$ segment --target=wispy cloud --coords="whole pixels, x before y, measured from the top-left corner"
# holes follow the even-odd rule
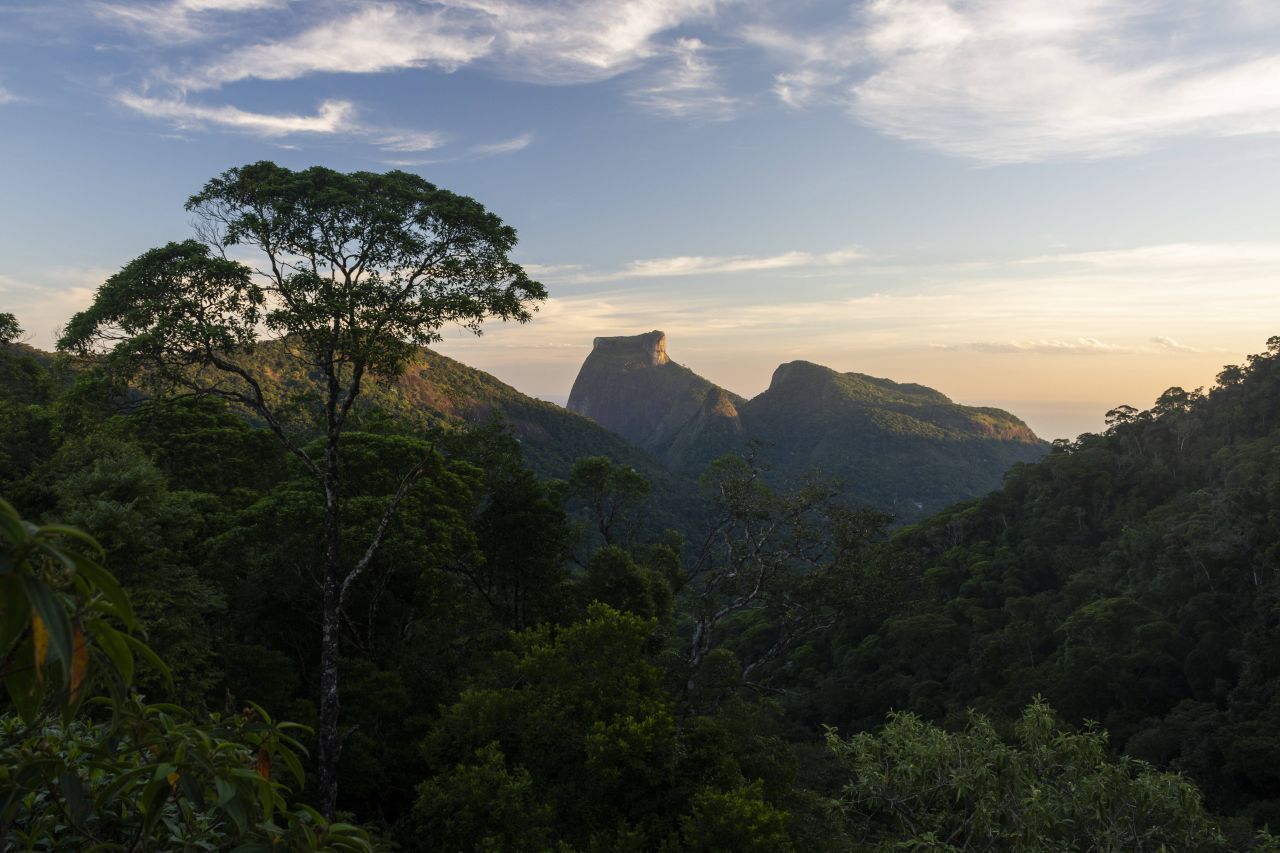
[[[1122,344],[1108,343],[1094,338],[1084,337],[1066,340],[1054,339],[965,342],[952,344],[931,344],[932,349],[994,353],[1033,353],[1053,355],[1088,355],[1150,353],[1161,352],[1200,353],[1204,350],[1182,343],[1168,336],[1152,336],[1146,344]]]
[[[830,96],[831,88],[842,81],[841,74],[810,68],[801,68],[793,71],[779,73],[775,78],[773,92],[783,103],[792,108],[806,108],[823,102],[832,103],[835,99]]]
[[[244,79],[287,80],[325,73],[370,74],[421,68],[436,68],[449,71],[483,60],[503,74],[535,82],[563,84],[603,80],[629,70],[660,52],[653,39],[684,22],[710,17],[717,6],[716,0],[569,0],[562,2],[523,0],[439,0],[427,6],[396,2],[343,3],[333,17],[300,32],[237,48],[177,79],[187,89],[213,88]]]
[[[21,100],[18,96],[13,93],[3,86],[0,86],[0,104],[11,103]]]
[[[225,110],[217,118],[209,107],[188,106],[187,96],[246,81],[290,81],[321,75],[375,75],[426,69],[447,72],[478,65],[487,73],[542,84],[583,83],[607,79],[652,64],[632,90],[635,100],[654,112],[685,118],[726,117],[738,101],[718,91],[715,72],[699,39],[679,38],[665,46],[658,39],[676,27],[695,21],[712,19],[718,6],[734,0],[436,0],[432,2],[331,0],[304,17],[288,14],[288,0],[173,0],[147,3],[101,2],[94,7],[100,17],[162,42],[196,42],[215,32],[230,44],[219,49],[193,48],[179,61],[162,58],[131,91],[117,99],[152,117],[199,121],[248,129],[254,124]],[[440,139],[429,134],[387,134],[385,143],[370,139],[385,152],[405,154],[439,149]],[[471,149],[450,159],[488,156],[520,150],[532,140],[525,135]],[[270,25],[234,29],[249,14],[271,14]]]
[[[655,74],[644,85],[632,91],[633,100],[648,111],[668,117],[686,119],[725,120],[733,117],[741,105],[741,99],[727,95],[724,91],[716,68],[706,57],[707,46],[697,38],[682,38],[669,50],[670,58],[667,66]]]
[[[132,89],[153,93],[166,84],[172,100],[248,80],[283,81],[322,75],[373,75],[425,69],[447,73],[463,68],[525,82],[556,85],[590,83],[630,74],[621,91],[640,108],[658,115],[687,120],[721,120],[737,116],[757,101],[761,50],[778,100],[797,109],[840,109],[882,133],[989,165],[1137,153],[1177,137],[1280,136],[1280,13],[1266,0],[1224,0],[1211,4],[1169,0],[872,0],[857,4],[821,0],[800,5],[724,0],[328,0],[302,7],[286,0],[88,0],[98,17],[153,39],[156,61]],[[171,42],[190,49],[180,60],[166,50]]]
[[[370,74],[414,68],[435,67],[451,71],[490,52],[493,35],[472,32],[465,22],[455,22],[445,11],[416,9],[385,3],[372,3],[310,28],[294,36],[258,43],[229,52],[179,80],[182,86],[192,90],[213,88],[245,79],[290,80],[321,73]]]
[[[1135,351],[1133,347],[1111,344],[1092,338],[1081,337],[1073,340],[1046,339],[1021,341],[1017,340],[972,342],[953,344],[933,344],[932,348],[955,351],[969,351],[991,353],[1037,353],[1061,355],[1089,355],[1122,353]]]
[[[314,115],[269,114],[246,111],[233,106],[208,106],[190,103],[184,100],[151,98],[125,92],[119,96],[119,101],[125,106],[149,117],[167,119],[184,128],[211,124],[230,129],[250,132],[268,137],[277,137],[300,133],[315,134],[333,134],[350,130],[356,113],[355,105],[345,101],[327,101],[321,104]]]
[[[776,13],[773,19],[740,27],[739,37],[770,54],[786,69],[775,74],[773,92],[785,105],[795,108],[842,105],[846,100],[852,68],[865,57],[859,45],[861,34],[851,20],[842,19],[829,23],[820,31],[805,31]]]
[[[1100,251],[1004,262],[902,263],[888,269],[866,261],[875,257],[856,250],[821,254],[793,252],[765,256],[673,257],[631,262],[611,274],[579,266],[529,268],[550,285],[553,296],[533,326],[519,330],[519,341],[565,343],[656,328],[688,338],[690,347],[750,335],[751,347],[764,352],[789,347],[797,354],[854,350],[917,353],[930,364],[938,362],[936,351],[955,352],[959,364],[1008,355],[1007,363],[1034,374],[1032,365],[1059,358],[1137,359],[1158,365],[1163,357],[1185,354],[1213,364],[1220,354],[1248,342],[1259,346],[1271,332],[1269,319],[1280,314],[1279,264],[1241,267],[1225,278],[1220,260],[1230,247],[1208,244],[1174,276],[1164,261],[1173,250],[1141,246],[1109,251],[1130,260],[1100,265]],[[822,292],[841,296],[804,295],[771,285],[769,273],[825,264],[843,282]],[[685,277],[754,272],[761,276],[690,286]],[[615,287],[577,292],[564,286],[582,282],[616,282]],[[1044,258],[1088,256],[1094,263],[1046,263]],[[1205,292],[1214,290],[1214,322],[1205,322]],[[1280,250],[1280,243],[1251,246],[1258,257]],[[633,285],[638,279],[653,283],[641,289]]]
[[[800,106],[843,101],[859,121],[888,134],[992,165],[1065,157],[1105,157],[1139,152],[1171,137],[1280,134],[1280,16],[1261,13],[1250,0],[1226,0],[1209,12],[1175,0],[1080,0],[1070,3],[1024,0],[870,0],[859,17],[842,20],[822,32],[796,32],[787,21],[756,26],[744,35],[778,57],[785,67],[775,78],[775,92],[785,103]]]
[[[496,142],[474,144],[451,155],[422,158],[396,158],[382,159],[385,164],[401,168],[410,168],[454,162],[476,160],[517,152],[525,149],[534,141],[533,133],[525,133],[514,137]],[[392,149],[384,146],[383,151],[425,151],[431,149]]]
[[[441,132],[382,128],[367,125],[357,120],[360,110],[353,102],[342,100],[331,100],[321,103],[314,115],[275,114],[249,111],[228,105],[218,106],[194,103],[180,97],[160,98],[125,91],[116,97],[120,104],[147,117],[168,120],[181,130],[213,126],[229,131],[249,133],[273,140],[278,147],[291,148],[296,147],[280,142],[281,138],[300,134],[343,135],[356,140],[365,141],[386,153],[411,154],[438,150],[446,145],[448,138]],[[385,161],[391,165],[420,165],[438,160],[402,159]]]
[[[1069,252],[1030,257],[1019,263],[1041,265],[1071,265],[1114,270],[1134,269],[1159,270],[1181,270],[1265,265],[1280,271],[1280,244],[1268,243],[1168,243],[1118,249]]]
[[[1151,343],[1162,349],[1179,352],[1199,352],[1196,348],[1183,344],[1167,336],[1156,336],[1151,338]]]
[[[99,17],[109,23],[115,23],[158,40],[191,40],[208,38],[218,34],[247,13],[280,10],[287,6],[288,0],[171,0],[171,2],[125,4],[113,2],[92,3],[91,7]]]
[[[470,154],[476,158],[492,156],[520,151],[528,147],[533,142],[533,135],[529,132],[509,139],[496,142],[476,145],[470,149]]]
[[[548,264],[526,263],[521,265],[528,275],[536,277],[544,277],[559,276],[571,273],[578,273],[584,269],[583,265],[573,264]]]
[[[97,288],[114,270],[98,267],[59,267],[47,268],[34,275],[20,279],[0,274],[0,302],[6,310],[14,313],[27,334],[26,339],[32,345],[43,348],[52,348],[62,326],[76,313],[89,305]]]
[[[392,152],[420,152],[434,150],[441,147],[445,144],[445,138],[443,134],[432,132],[395,132],[377,138],[375,142],[383,151]]]
[[[676,256],[633,260],[616,269],[595,269],[581,264],[525,264],[527,270],[537,270],[540,276],[560,284],[583,284],[642,279],[662,279],[821,268],[835,269],[862,261],[868,257],[861,249],[848,248],[824,253],[791,251],[768,255],[700,256]]]
[[[661,51],[654,41],[658,36],[685,23],[712,19],[718,8],[726,4],[715,0],[442,0],[445,6],[477,13],[477,23],[494,34],[495,44],[491,60],[506,74],[530,81],[559,84],[589,82],[607,79],[633,69]]]
[[[827,253],[817,254],[801,251],[793,251],[767,256],[730,256],[726,257],[684,256],[638,260],[630,262],[623,270],[613,274],[613,278],[648,278],[767,271],[801,267],[832,266],[850,263],[863,258],[863,253],[856,249],[845,249]]]

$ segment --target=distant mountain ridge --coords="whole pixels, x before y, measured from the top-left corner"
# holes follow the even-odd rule
[[[520,442],[525,462],[540,476],[567,479],[575,462],[583,457],[604,456],[642,473],[653,485],[647,509],[659,530],[665,527],[684,529],[683,522],[698,515],[699,495],[695,484],[667,467],[649,453],[590,420],[552,403],[530,397],[487,373],[424,347],[393,382],[368,382],[357,408],[374,408],[407,423],[450,428],[487,426],[495,421],[505,424]],[[255,366],[286,392],[292,386],[304,387],[304,376],[298,362],[287,355],[280,341],[263,343],[255,354]]]
[[[848,494],[907,519],[918,518],[958,501],[986,493],[999,486],[1006,470],[1015,463],[1037,461],[1049,448],[1020,419],[1000,409],[958,405],[933,388],[854,373],[843,373],[802,360],[778,366],[766,391],[747,401],[669,359],[665,333],[656,330],[642,335],[596,338],[569,395],[568,409],[590,418],[652,454],[676,470],[693,476],[715,457],[743,449],[748,442],[760,442],[762,459],[773,468],[775,481],[796,478],[812,471],[842,481]]]
[[[394,381],[367,381],[356,405],[356,416],[375,411],[384,413],[406,425],[452,429],[488,426],[496,421],[505,425],[520,442],[525,463],[541,477],[567,479],[577,459],[602,455],[641,473],[651,482],[652,492],[647,510],[657,531],[667,527],[685,529],[686,522],[698,516],[700,504],[697,486],[621,436],[559,405],[530,397],[487,373],[423,347]],[[246,361],[269,394],[283,399],[299,394],[304,401],[314,380],[307,376],[307,366],[289,354],[285,340],[263,341]],[[0,349],[32,358],[46,367],[57,364],[57,355],[21,344],[0,344]]]

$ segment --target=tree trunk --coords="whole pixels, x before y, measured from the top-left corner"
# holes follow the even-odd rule
[[[319,749],[319,788],[321,811],[327,819],[333,819],[337,803],[337,767],[342,744],[339,729],[340,708],[338,674],[340,647],[339,639],[341,599],[340,586],[340,537],[336,464],[330,469],[325,488],[325,507],[324,520],[325,548],[323,582],[320,696]]]

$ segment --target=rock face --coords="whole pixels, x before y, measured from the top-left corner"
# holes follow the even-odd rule
[[[726,400],[730,411],[741,400],[667,357],[665,333],[656,331],[633,336],[595,337],[592,351],[581,368],[568,399],[568,408],[591,419],[644,449],[663,457],[677,437],[703,410],[710,394],[716,391],[715,401]]]
[[[1039,459],[1048,448],[1021,420],[1002,410],[958,405],[933,388],[854,373],[843,373],[802,360],[779,365],[767,390],[748,402],[670,360],[662,331],[633,336],[597,338],[570,392],[569,408],[612,430],[686,475],[696,475],[717,456],[740,451],[750,441],[756,441],[776,483],[815,473],[841,482],[846,493],[906,520],[922,517],[958,500],[975,497],[998,487],[1011,464]]]
[[[713,460],[728,453],[740,451],[744,446],[747,438],[737,406],[742,401],[722,388],[712,385],[706,392],[701,406],[662,449],[661,458],[669,465],[690,475],[699,474]]]

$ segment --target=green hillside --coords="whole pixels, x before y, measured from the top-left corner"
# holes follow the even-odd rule
[[[807,684],[808,719],[854,728],[872,726],[891,707],[959,724],[970,707],[1010,720],[1037,693],[1074,721],[1098,720],[1124,753],[1188,773],[1205,790],[1211,808],[1280,826],[1280,508],[1280,339],[1271,339],[1269,352],[1223,371],[1209,393],[1171,388],[1147,412],[1121,406],[1110,413],[1107,432],[1057,444],[1044,461],[1015,468],[1003,488],[981,499],[957,506],[897,535],[890,559],[920,568],[909,594],[887,618],[854,619],[800,678]]]
[[[509,425],[522,444],[526,462],[541,475],[565,478],[575,460],[586,456],[603,455],[632,466],[653,478],[666,475],[654,460],[593,422],[560,406],[525,395],[491,375],[429,350],[424,350],[418,360],[392,386],[373,386],[368,390],[370,404],[402,417],[424,419],[447,425],[484,425],[497,418]]]
[[[905,519],[921,518],[954,502],[986,493],[1000,484],[1005,472],[1015,464],[1039,459],[1048,447],[1022,421],[1002,410],[957,405],[935,389],[852,373],[843,373],[799,360],[779,366],[768,389],[739,408],[745,434],[764,443],[764,457],[776,470],[792,476],[814,471],[841,481],[849,494]]]

